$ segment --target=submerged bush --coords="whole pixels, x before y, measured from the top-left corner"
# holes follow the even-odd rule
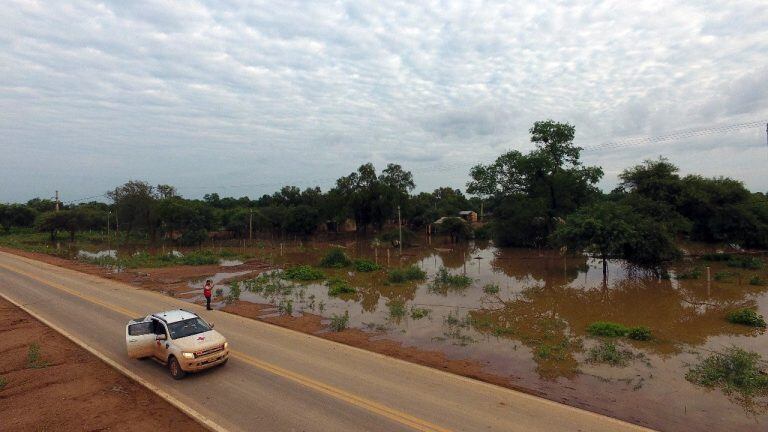
[[[466,288],[472,283],[472,279],[465,275],[453,275],[449,273],[445,267],[441,267],[438,271],[434,278],[433,285],[437,287]]]
[[[587,332],[593,336],[618,337],[622,337],[627,335],[630,329],[623,325],[616,323],[599,321],[591,323],[587,328]]]
[[[718,262],[723,261],[727,261],[731,259],[733,255],[726,253],[708,253],[701,256],[701,259],[707,261],[714,261]]]
[[[728,313],[727,320],[732,323],[737,324],[745,325],[753,327],[764,328],[766,327],[766,322],[761,314],[760,315],[754,310],[750,308],[741,308]]]
[[[768,396],[768,375],[762,372],[758,366],[762,360],[759,354],[746,351],[733,345],[723,353],[716,353],[706,358],[687,372],[685,378],[690,382],[710,388],[719,387],[725,394],[739,393],[742,397],[749,398],[756,396]]]
[[[676,279],[680,280],[695,279],[699,279],[702,275],[702,270],[697,267],[684,272],[679,273],[676,275]]]
[[[360,260],[355,260],[353,264],[355,271],[360,272],[371,272],[379,270],[381,267],[377,264],[369,260],[359,259]]]
[[[412,264],[411,266],[403,268],[393,269],[388,272],[388,281],[392,283],[402,283],[410,281],[420,281],[426,279],[426,273],[418,267]]]
[[[742,256],[737,256],[732,258],[727,261],[727,265],[730,267],[740,268],[747,269],[761,269],[764,264],[762,260],[756,257]]]
[[[351,286],[348,282],[342,279],[338,278],[331,278],[325,283],[328,288],[328,296],[337,296],[343,294],[353,294],[357,292],[355,288]]]
[[[484,293],[489,294],[495,294],[499,293],[500,287],[496,284],[486,284],[483,288]]]
[[[731,282],[733,278],[737,276],[738,274],[733,272],[725,271],[719,271],[714,274],[714,280],[724,282]]]
[[[759,277],[760,276],[755,276],[751,278],[749,282],[750,285],[758,286],[762,286],[767,284],[767,282]]]
[[[397,319],[401,318],[405,316],[406,310],[404,302],[399,300],[392,300],[386,303],[389,310],[389,314],[390,318],[393,318]]]
[[[423,308],[412,306],[411,309],[411,318],[414,320],[418,320],[427,317],[431,313],[431,309]]]
[[[283,273],[284,279],[306,281],[321,280],[326,278],[325,274],[321,271],[310,266],[306,265],[302,265],[286,269]]]
[[[641,341],[646,341],[652,339],[652,333],[650,329],[646,327],[642,326],[639,326],[630,328],[627,337],[634,340]]]
[[[350,260],[342,249],[338,247],[333,247],[335,248],[330,249],[323,259],[321,260],[320,265],[321,267],[332,268],[341,268],[349,266],[351,264],[351,260]]]
[[[229,284],[229,292],[224,299],[225,303],[229,305],[240,299],[241,291],[239,282],[234,281]]]
[[[342,315],[333,314],[331,318],[330,327],[333,331],[338,332],[342,331],[348,327],[349,317],[349,311],[344,311],[346,312]]]
[[[611,341],[603,341],[601,344],[590,349],[587,358],[590,363],[605,363],[614,366],[626,366],[628,363],[634,356],[631,351],[620,348],[618,345]]]

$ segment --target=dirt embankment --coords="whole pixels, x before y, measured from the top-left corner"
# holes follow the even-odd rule
[[[0,399],[0,430],[19,431],[93,431],[98,430],[145,431],[164,430],[205,431],[200,425],[153,393],[124,376],[88,352],[0,297]],[[39,349],[35,355],[35,345]]]

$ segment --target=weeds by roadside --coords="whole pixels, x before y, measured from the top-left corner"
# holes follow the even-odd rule
[[[27,358],[27,368],[36,369],[44,368],[49,366],[49,362],[42,357],[39,344],[35,342],[30,345],[28,349]]]
[[[7,384],[7,380],[5,377],[1,376],[0,377],[0,392]]]
[[[233,303],[239,299],[241,294],[240,282],[234,281],[229,284],[229,292],[224,299],[225,304],[229,305]]]
[[[346,312],[342,315],[333,314],[331,318],[330,327],[333,331],[337,332],[341,332],[348,327],[349,319],[349,311],[344,311]]]

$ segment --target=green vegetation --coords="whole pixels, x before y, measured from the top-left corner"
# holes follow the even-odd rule
[[[715,281],[724,282],[732,282],[739,274],[734,272],[726,271],[719,271],[715,273],[713,277]]]
[[[717,262],[728,261],[732,259],[732,255],[727,253],[708,253],[703,255],[702,254],[701,259],[705,261],[710,261]]]
[[[215,288],[214,295],[216,297],[222,297],[223,295],[223,288],[217,288],[216,290]]]
[[[349,319],[349,311],[344,311],[346,312],[342,315],[333,314],[331,318],[330,327],[333,331],[338,332],[342,331],[348,327]]]
[[[486,284],[483,288],[483,292],[490,295],[493,294],[498,294],[500,289],[498,285],[496,284]]]
[[[364,273],[377,271],[381,269],[379,265],[371,261],[362,259],[354,260],[353,266],[355,271]]]
[[[281,299],[278,304],[277,306],[278,312],[278,314],[283,315],[292,315],[293,311],[293,300],[291,299]]]
[[[262,295],[267,297],[272,296],[284,296],[289,294],[294,290],[294,285],[290,282],[286,282],[281,277],[283,274],[277,271],[265,272],[253,279],[250,279],[243,282],[244,287],[247,291]]]
[[[405,303],[400,300],[391,300],[386,304],[389,310],[389,314],[390,318],[398,320],[405,316],[406,312]]]
[[[735,324],[739,324],[753,327],[764,328],[766,327],[766,322],[762,315],[760,315],[754,310],[750,308],[741,308],[728,313],[727,318],[728,321]]]
[[[391,283],[402,283],[410,281],[423,281],[426,277],[426,273],[418,267],[414,265],[410,265],[412,266],[401,268],[392,269],[388,273],[388,281]]]
[[[234,281],[229,284],[229,291],[227,295],[224,299],[224,302],[228,305],[233,303],[239,300],[241,293],[241,288],[239,282]]]
[[[0,391],[4,389],[4,388],[7,384],[7,380],[5,377],[1,376],[0,377]]]
[[[689,370],[685,376],[687,380],[693,383],[710,388],[719,388],[728,395],[737,394],[743,399],[748,400],[754,397],[763,397],[768,396],[768,376],[758,367],[762,360],[759,354],[753,352],[749,352],[731,345],[724,353],[718,353],[711,355]]]
[[[321,267],[330,268],[343,268],[348,266],[351,264],[351,260],[350,260],[342,249],[338,247],[334,247],[329,250],[321,261],[320,264]]]
[[[28,347],[27,360],[27,368],[37,369],[44,368],[49,366],[49,362],[43,359],[40,351],[40,347],[38,343],[33,343]]]
[[[288,280],[305,281],[311,281],[322,280],[326,278],[325,273],[308,265],[301,265],[293,267],[286,269],[283,273],[283,277]]]
[[[469,277],[465,275],[453,275],[449,273],[445,267],[441,267],[436,274],[433,280],[432,288],[439,291],[443,289],[462,289],[468,287],[474,281]]]
[[[587,328],[587,332],[593,336],[616,337],[623,337],[627,335],[629,331],[629,328],[623,325],[616,323],[599,321],[591,323]]]
[[[636,326],[638,327],[633,327],[628,330],[627,337],[630,339],[640,341],[647,341],[652,339],[652,332],[649,328],[642,326]]]
[[[768,285],[768,281],[767,281],[763,279],[759,276],[755,275],[756,276],[751,277],[749,281],[749,284],[755,286],[761,286]]]
[[[332,278],[325,282],[328,289],[328,296],[338,296],[344,294],[353,294],[358,291],[353,287],[346,281],[342,279],[338,278]]]
[[[452,242],[464,241],[473,237],[473,231],[469,223],[460,217],[453,216],[444,218],[441,222],[434,224],[436,233],[441,234],[448,235]]]
[[[411,313],[410,315],[413,320],[418,320],[426,317],[430,315],[431,311],[431,309],[424,308],[420,308],[412,305],[411,309]]]
[[[695,279],[699,279],[702,275],[702,271],[701,268],[697,267],[687,271],[676,274],[676,279],[681,280]]]
[[[599,345],[590,349],[587,356],[587,361],[591,363],[605,363],[614,366],[626,366],[634,356],[632,352],[628,350],[620,348],[617,344],[612,341],[602,341]]]
[[[763,268],[764,262],[760,259],[756,257],[742,256],[731,257],[727,262],[727,266],[731,267],[747,269],[752,269],[754,270]]]

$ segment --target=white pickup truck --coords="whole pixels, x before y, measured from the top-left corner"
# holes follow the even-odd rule
[[[186,373],[198,371],[226,363],[229,357],[229,344],[219,332],[213,330],[213,326],[195,314],[184,310],[179,309],[152,314],[145,317],[130,320],[126,326],[126,344],[129,358],[143,358],[150,357],[167,366],[173,379],[182,379]]]

